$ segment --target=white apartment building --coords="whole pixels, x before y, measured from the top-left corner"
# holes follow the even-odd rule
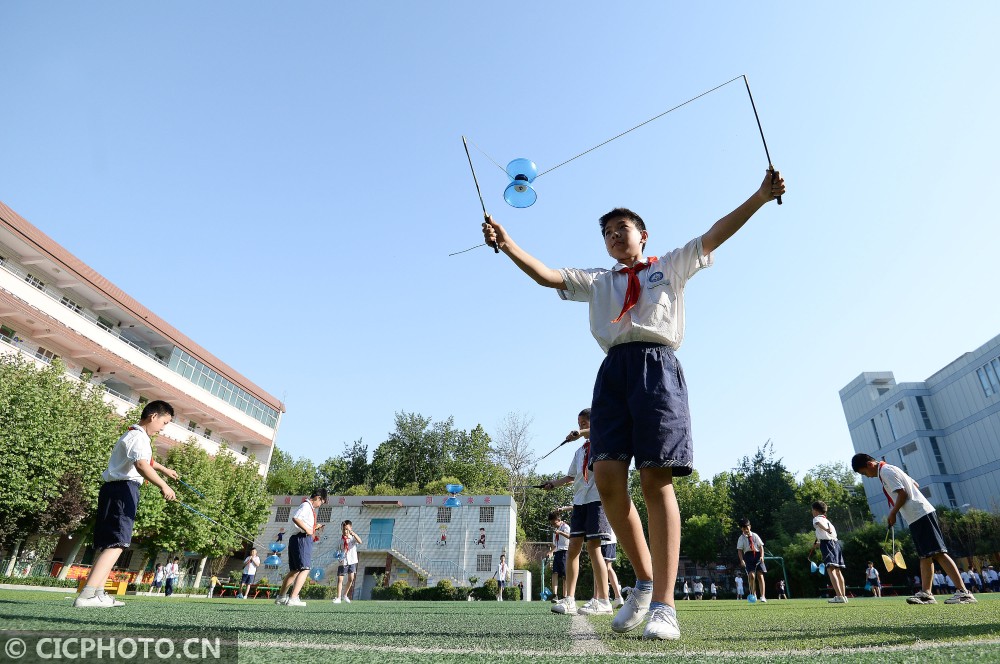
[[[972,508],[1000,512],[1000,335],[975,350],[964,354],[922,382],[896,383],[893,372],[864,372],[839,391],[855,450],[898,466],[917,481],[933,505],[962,509]],[[863,482],[870,507],[877,518],[886,518],[889,508],[878,479],[863,478]]]
[[[387,575],[387,584],[402,580],[412,587],[432,586],[446,578],[456,585],[468,586],[470,577],[477,577],[479,586],[496,572],[501,554],[505,554],[512,568],[516,529],[516,506],[511,496],[483,495],[460,495],[461,507],[444,507],[447,496],[332,496],[317,511],[317,522],[326,525],[314,549],[312,569],[322,568],[326,574],[323,583],[336,584],[337,560],[334,555],[341,545],[341,522],[349,519],[364,543],[358,547],[359,559],[354,599],[369,599],[378,575]],[[284,532],[284,542],[298,530],[291,522],[291,515],[303,500],[304,496],[275,496],[270,521],[262,529],[257,541],[266,546],[276,541],[279,532]],[[284,576],[288,571],[286,550],[278,566],[263,566],[257,575],[273,580]],[[259,552],[262,559],[271,551]]]
[[[58,356],[65,365],[68,378],[102,387],[105,399],[123,414],[144,400],[165,399],[175,408],[175,418],[156,439],[159,452],[193,437],[211,454],[226,446],[239,459],[259,464],[261,474],[266,474],[284,405],[279,401],[164,321],[81,261],[4,204],[0,202],[0,353],[18,353],[38,363],[49,363]]]

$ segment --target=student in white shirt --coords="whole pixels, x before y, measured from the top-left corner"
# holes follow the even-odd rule
[[[316,509],[326,501],[327,495],[326,489],[321,489],[313,492],[309,499],[304,499],[292,516],[292,522],[299,531],[288,539],[289,572],[283,580],[275,603],[282,606],[306,606],[306,603],[299,598],[299,594],[309,573],[311,562],[311,556],[314,540],[319,538],[315,533],[324,527],[324,523],[317,525]]]

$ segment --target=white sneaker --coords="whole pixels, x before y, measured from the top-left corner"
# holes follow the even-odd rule
[[[559,602],[552,606],[552,612],[559,614],[570,615],[575,615],[578,613],[574,597],[565,597]]]
[[[847,603],[846,597],[840,596],[835,596],[832,598],[828,599],[828,603],[833,603],[842,604]]]
[[[125,605],[125,603],[117,600],[107,594],[104,590],[97,592],[97,597],[99,597],[105,606],[114,607],[120,607]]]
[[[649,611],[648,621],[645,627],[642,638],[644,639],[673,640],[679,639],[680,633],[675,611],[672,607],[666,606],[660,606]]]
[[[933,595],[922,590],[921,590],[905,600],[910,604],[937,604],[936,600]]]
[[[978,601],[969,590],[963,591],[959,590],[950,598],[944,600],[944,604],[966,604],[977,603]]]
[[[593,598],[576,611],[580,614],[586,615],[613,614],[614,612],[614,608],[609,600],[602,600],[597,598]]]
[[[341,598],[339,597],[337,597],[332,600],[333,605],[334,604],[338,604],[342,602]]]
[[[767,599],[763,597],[762,597],[758,599],[760,600],[759,601],[763,603],[767,603]]]
[[[619,608],[623,606],[625,601],[623,597],[619,597],[613,601],[613,606],[615,609]]]
[[[618,633],[626,633],[640,626],[647,616],[651,599],[652,591],[646,591],[632,590],[621,608],[619,609],[612,622],[612,630]]]
[[[275,604],[281,606],[287,605],[288,597],[283,595],[278,595],[275,600]]]
[[[351,599],[349,597],[345,596],[344,595],[343,601],[347,603],[351,603]]]
[[[296,597],[289,597],[284,604],[287,606],[301,606],[303,607],[307,605],[307,603]]]

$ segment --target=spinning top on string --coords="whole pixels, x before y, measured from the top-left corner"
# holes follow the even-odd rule
[[[449,498],[444,501],[444,506],[450,508],[461,507],[461,502],[458,497],[458,494],[461,493],[464,487],[460,484],[448,484],[446,487],[446,491],[451,494]]]
[[[510,162],[506,168],[507,175],[512,180],[504,192],[504,199],[510,205],[516,208],[525,208],[531,206],[537,199],[537,195],[531,184],[537,176],[537,167],[530,159],[519,158]]]
[[[309,576],[313,581],[319,582],[323,580],[325,576],[325,569],[321,567],[316,567],[311,570]]]
[[[282,552],[285,548],[285,544],[278,542],[272,542],[269,547],[271,552],[276,553]]]
[[[277,554],[273,554],[269,556],[264,560],[264,565],[269,566],[276,566],[280,565],[281,559]]]

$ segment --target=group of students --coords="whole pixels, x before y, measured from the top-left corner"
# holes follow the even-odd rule
[[[151,438],[161,432],[174,416],[173,407],[165,401],[155,399],[144,406],[138,423],[130,426],[114,445],[107,468],[102,475],[103,483],[98,496],[97,516],[94,533],[94,547],[98,552],[87,580],[74,602],[76,608],[105,608],[125,606],[105,592],[105,586],[115,563],[123,550],[130,546],[139,500],[139,488],[144,481],[149,481],[160,490],[165,500],[176,501],[176,494],[159,473],[177,481],[179,477],[177,472],[160,464],[153,458]],[[306,606],[299,596],[310,570],[313,545],[319,540],[318,533],[325,525],[317,523],[316,509],[328,499],[326,489],[314,491],[291,515],[297,531],[288,542],[289,573],[284,577],[275,603],[282,606]],[[358,561],[357,546],[363,542],[353,530],[351,520],[342,522],[341,547],[342,554],[338,568],[338,591],[333,603],[349,602],[354,586]],[[179,557],[166,566],[159,565],[154,575],[153,592],[157,592],[165,580],[166,586],[165,594],[170,597],[179,574]],[[245,559],[238,597],[247,597],[260,561],[255,547]],[[219,578],[212,576],[211,590],[213,594]]]

